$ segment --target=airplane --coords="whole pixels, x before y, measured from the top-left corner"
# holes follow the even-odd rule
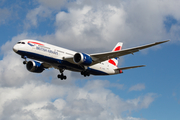
[[[26,64],[26,67],[28,71],[35,73],[41,73],[46,69],[50,68],[54,68],[59,70],[61,74],[58,74],[57,77],[62,80],[66,80],[68,78],[63,74],[64,70],[68,70],[76,72],[80,72],[84,77],[92,75],[112,75],[119,74],[123,73],[123,70],[131,69],[134,68],[143,67],[146,65],[142,65],[126,67],[118,68],[118,58],[125,55],[129,54],[133,54],[143,49],[147,48],[164,43],[170,41],[168,40],[162,41],[140,46],[127,49],[122,49],[123,42],[118,42],[117,44],[112,51],[108,52],[101,53],[89,54],[81,52],[77,52],[67,49],[36,40],[28,39],[23,39],[25,40],[21,40],[14,45],[13,50],[14,52],[18,54],[24,59],[23,64]],[[28,61],[27,62],[27,58],[31,59],[33,60]]]

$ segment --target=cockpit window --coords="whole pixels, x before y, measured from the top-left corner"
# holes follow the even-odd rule
[[[16,44],[25,44],[25,42],[19,42]]]

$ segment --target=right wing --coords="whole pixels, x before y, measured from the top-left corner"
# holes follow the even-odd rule
[[[91,58],[93,59],[93,63],[90,65],[93,65],[104,61],[109,59],[118,57],[123,56],[128,54],[132,54],[139,51],[140,50],[154,46],[160,44],[170,41],[168,40],[165,41],[157,42],[150,44],[145,45],[132,48],[120,50],[121,51],[108,52],[102,53],[90,54]]]

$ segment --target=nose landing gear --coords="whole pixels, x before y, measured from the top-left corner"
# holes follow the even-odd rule
[[[26,60],[24,61],[23,62],[24,65],[27,64],[27,56],[22,56],[20,57]]]

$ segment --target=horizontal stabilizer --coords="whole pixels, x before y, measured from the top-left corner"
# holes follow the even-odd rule
[[[122,73],[122,70],[124,70],[136,68],[141,67],[145,67],[145,65],[140,65],[138,66],[133,66],[120,68],[115,69],[115,73],[118,73],[116,74],[121,73]]]
[[[125,70],[135,68],[141,67],[145,67],[145,65],[142,65],[138,66],[133,66],[120,68],[116,69],[117,70]]]

